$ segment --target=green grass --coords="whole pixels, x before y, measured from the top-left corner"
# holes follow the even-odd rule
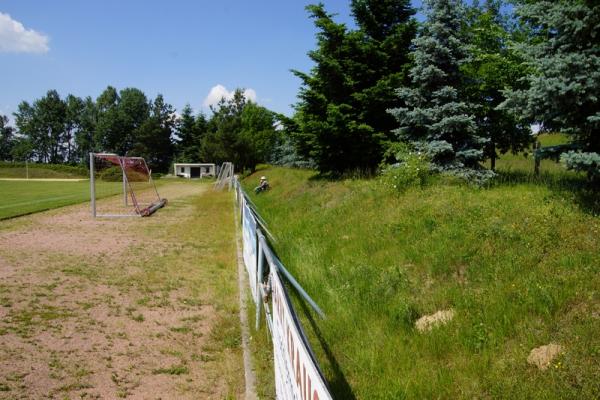
[[[173,366],[166,368],[161,368],[153,370],[153,374],[162,374],[177,375],[188,374],[189,370],[187,366],[183,365],[173,365]]]
[[[58,164],[42,164],[30,163],[26,166],[25,163],[18,163],[4,162],[0,161],[0,178],[15,178],[26,179],[27,177],[36,179],[45,178],[85,178],[89,177],[89,172],[84,166],[73,166]]]
[[[78,203],[89,201],[90,197],[89,181],[60,182],[54,181],[47,182],[39,181],[0,181],[0,193],[2,193],[2,201],[0,204],[0,220]],[[107,195],[120,193],[122,188],[120,183],[108,182],[97,182],[97,191]]]
[[[540,134],[538,137],[542,147],[550,146],[554,146],[568,143],[568,136],[563,134],[557,133],[550,133],[546,134]]]
[[[410,189],[401,195],[388,192],[375,180],[323,181],[310,171],[275,168],[263,169],[245,180],[244,185],[249,193],[260,175],[267,175],[273,188],[267,193],[252,197],[277,240],[274,247],[282,260],[329,317],[323,321],[313,316],[297,297],[293,299],[336,399],[525,398],[554,399],[598,398],[600,394],[600,297],[600,219],[582,198],[579,177],[547,172],[541,178],[532,178],[527,171],[515,167],[511,173],[501,172],[501,180],[485,190],[442,181],[422,189]],[[563,344],[565,352],[548,371],[540,371],[525,362],[531,349],[552,342]],[[414,321],[420,317],[450,307],[457,313],[452,322],[425,335],[415,330]]]
[[[513,173],[517,172],[521,174],[533,175],[534,169],[533,147],[531,146],[527,150],[518,154],[507,153],[500,155],[496,162],[496,170],[502,173]],[[564,166],[552,160],[541,160],[540,171],[543,174],[552,174],[560,176],[567,175],[571,176],[575,174],[566,173]],[[553,146],[568,143],[568,136],[560,134],[542,134],[537,137],[543,147]],[[484,164],[489,168],[490,164],[489,161]]]

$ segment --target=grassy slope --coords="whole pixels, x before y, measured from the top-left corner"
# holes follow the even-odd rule
[[[29,181],[0,181],[0,192],[2,195],[2,201],[0,204],[0,220],[12,217],[46,210],[68,205],[89,201],[90,197],[89,188],[89,181],[71,182],[51,182]],[[119,193],[122,189],[120,183],[106,182],[97,182],[97,189],[106,195]]]
[[[420,398],[592,398],[600,396],[600,302],[598,291],[600,284],[600,219],[584,212],[561,192],[537,183],[520,183],[481,189],[442,184],[397,195],[386,192],[374,181],[329,182],[314,180],[310,171],[273,168],[261,171],[244,181],[249,192],[259,175],[268,175],[273,189],[264,195],[253,197],[278,240],[275,246],[285,264],[330,317],[312,326],[305,313],[302,319],[337,398],[381,399]],[[525,363],[530,349],[552,342],[563,344],[567,352],[547,371],[541,372]],[[451,323],[428,334],[419,334],[412,325],[418,316],[453,307],[457,315]]]

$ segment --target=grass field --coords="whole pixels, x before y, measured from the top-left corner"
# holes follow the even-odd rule
[[[295,303],[336,399],[498,398],[563,399],[600,398],[600,219],[597,215],[598,196],[583,189],[580,177],[566,173],[549,163],[539,178],[532,177],[533,162],[506,156],[498,165],[500,181],[483,190],[451,182],[411,189],[400,195],[385,190],[376,180],[323,181],[310,171],[275,168],[262,169],[243,182],[249,193],[260,175],[267,175],[273,189],[253,198],[278,241],[273,245],[286,265],[329,317],[323,321],[313,316],[296,297]],[[563,352],[544,372],[526,362],[532,348],[551,343],[563,345]],[[449,308],[455,311],[454,320],[425,334],[414,329],[416,319]]]
[[[76,167],[58,164],[39,164],[31,163],[27,166],[21,163],[0,162],[0,178],[18,178],[22,179],[35,178],[89,178],[89,174],[85,168],[86,167]]]
[[[496,164],[497,170],[506,174],[515,173],[522,175],[533,175],[534,169],[534,160],[532,146],[527,151],[517,154],[508,153],[501,155]],[[540,167],[541,174],[552,175],[553,178],[565,176],[573,176],[573,174],[566,172],[563,165],[551,160],[541,160]],[[545,134],[537,136],[540,142],[542,147],[559,145],[567,143],[568,138],[564,135],[560,134]],[[488,160],[485,166],[489,168],[490,164]]]
[[[2,200],[0,204],[0,220],[78,203],[89,201],[90,197],[89,181],[85,180],[77,181],[76,179],[86,178],[80,168],[58,165],[31,164],[28,170],[29,179],[48,179],[48,181],[26,180],[27,173],[24,165],[7,163],[0,163],[0,192]],[[122,189],[117,183],[107,182],[98,182],[99,190],[104,196],[108,196],[119,193]],[[73,179],[73,181],[52,181],[55,179]]]
[[[91,219],[88,204],[74,205],[0,222],[0,399],[43,398],[67,399],[128,398],[151,399],[231,399],[243,397],[244,379],[240,343],[236,253],[231,193],[212,191],[210,185],[198,182],[170,181],[161,185],[161,192],[170,200],[168,205],[149,218],[117,219]]]
[[[0,180],[0,192],[2,195],[2,203],[0,203],[0,220],[78,203],[89,201],[90,197],[90,186],[89,181],[60,182],[54,181],[45,182],[41,181],[6,181]],[[119,193],[123,190],[120,183],[110,182],[98,182],[97,186],[104,195],[111,195]]]

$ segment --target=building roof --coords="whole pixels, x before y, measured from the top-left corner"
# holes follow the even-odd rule
[[[215,166],[215,164],[213,163],[174,163],[175,166]]]

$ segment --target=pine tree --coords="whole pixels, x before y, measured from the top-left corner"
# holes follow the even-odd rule
[[[484,179],[491,176],[491,172],[482,170],[478,163],[484,158],[483,148],[487,140],[478,134],[473,111],[474,105],[464,100],[465,78],[461,68],[467,57],[467,49],[461,34],[465,12],[464,7],[460,0],[424,0],[427,19],[420,34],[413,42],[415,63],[410,72],[412,88],[400,88],[397,93],[407,106],[389,110],[392,115],[396,117],[401,126],[395,131],[401,140],[410,142],[430,156],[436,170],[450,172],[471,179]]]
[[[408,0],[353,0],[352,5],[353,14],[359,26],[359,30],[348,30],[344,24],[336,23],[322,4],[307,7],[319,31],[317,35],[317,48],[309,53],[310,58],[316,63],[310,74],[293,71],[304,82],[299,94],[300,101],[296,106],[299,131],[294,138],[298,151],[303,158],[315,160],[321,172],[338,174],[352,169],[373,170],[380,161],[383,152],[382,142],[390,138],[395,120],[385,113],[386,109],[400,104],[394,89],[405,82],[405,72],[409,59],[409,46],[415,32],[414,12]]]
[[[149,103],[150,114],[135,131],[134,144],[133,142],[131,153],[144,158],[151,170],[158,172],[167,172],[173,158],[174,150],[174,144],[172,138],[175,122],[173,106],[165,102],[162,95],[158,94],[154,101]]]
[[[600,5],[597,0],[575,0],[553,1],[529,0],[519,5],[516,12],[531,33],[530,41],[519,46],[527,63],[535,72],[527,77],[528,89],[511,91],[502,107],[519,112],[527,119],[541,123],[544,131],[558,131],[571,135],[573,141],[583,152],[600,152]],[[597,170],[600,166],[591,164]]]
[[[201,159],[201,142],[207,128],[207,120],[203,113],[200,113],[196,116],[193,115],[193,111],[190,105],[186,104],[183,109],[180,116],[177,121],[176,126],[177,135],[179,139],[177,143],[177,151],[178,161],[185,162],[199,162]]]

